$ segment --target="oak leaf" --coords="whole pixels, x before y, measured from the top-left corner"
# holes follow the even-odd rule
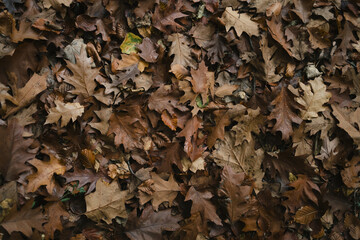
[[[313,80],[308,81],[310,85],[306,85],[301,82],[299,84],[303,92],[302,96],[295,99],[300,104],[305,108],[300,110],[302,119],[307,120],[318,117],[318,112],[325,111],[324,104],[328,102],[332,94],[326,91],[326,86],[323,82],[321,77],[318,77]]]
[[[319,203],[317,195],[318,194],[320,194],[320,190],[318,186],[309,179],[306,175],[299,174],[297,175],[298,179],[288,185],[294,188],[293,190],[286,191],[283,195],[287,197],[288,199],[283,202],[283,206],[284,205],[289,208],[289,210],[293,213],[295,213],[296,209],[300,208],[302,206],[306,205],[306,203],[315,203],[317,206]]]
[[[81,95],[85,98],[88,98],[94,95],[94,91],[97,85],[95,81],[96,76],[99,74],[99,68],[92,68],[92,62],[93,64],[92,58],[88,58],[84,47],[82,47],[79,55],[75,55],[76,61],[76,65],[70,61],[66,60],[67,66],[71,71],[74,75],[65,77],[64,81],[69,84],[70,84],[76,88],[70,91],[70,92],[77,95]]]
[[[100,220],[104,220],[107,224],[111,223],[113,218],[118,217],[127,218],[127,214],[125,206],[125,200],[128,194],[128,191],[120,191],[117,181],[113,181],[111,184],[107,184],[100,179],[96,184],[96,191],[90,194],[85,197],[86,205],[86,211],[85,215],[92,220],[96,222],[100,222]]]
[[[18,104],[15,98],[11,96],[8,92],[11,89],[0,82],[0,99],[1,109],[4,111],[6,111],[7,105],[6,106],[6,101],[9,101],[16,105]]]
[[[64,174],[66,170],[66,166],[61,163],[60,160],[53,155],[49,154],[50,159],[48,162],[35,159],[28,161],[29,163],[35,167],[36,167],[37,171],[37,172],[32,174],[27,177],[27,179],[29,182],[27,186],[26,187],[26,191],[29,192],[35,192],[40,186],[45,185],[47,190],[49,194],[52,194],[55,186],[55,183],[54,174],[60,175]]]
[[[86,194],[90,193],[91,192],[95,189],[98,179],[102,177],[104,175],[99,171],[100,172],[95,172],[94,170],[86,168],[85,169],[81,169],[77,167],[75,167],[73,172],[68,171],[63,175],[62,175],[66,180],[66,184],[77,181],[76,182],[78,183],[78,188],[84,187],[85,185],[89,184]]]
[[[62,202],[58,201],[50,204],[46,206],[46,211],[48,218],[48,222],[44,225],[44,229],[46,233],[46,235],[52,237],[50,238],[54,238],[54,234],[56,230],[62,231],[63,229],[63,225],[61,219],[62,218],[68,218],[70,215],[65,209]]]
[[[17,106],[6,109],[8,110],[5,117],[7,117],[12,114],[25,107],[33,101],[36,96],[47,88],[47,84],[46,80],[47,78],[47,74],[39,75],[35,73],[26,84],[23,88],[18,89],[18,88],[14,86],[12,87],[14,99],[16,100]]]
[[[171,64],[172,65],[179,64],[185,67],[191,66],[190,67],[195,69],[196,67],[196,62],[191,56],[191,48],[189,47],[190,43],[186,36],[180,33],[174,33],[167,37],[169,42],[170,40],[171,44],[169,53],[169,57],[170,56],[174,55],[174,58]]]
[[[150,194],[144,191],[141,191],[141,190],[140,186],[140,195],[139,193],[140,204],[143,205],[147,202],[151,200],[154,210],[158,211],[159,205],[165,201],[169,202],[169,206],[171,206],[178,193],[180,190],[179,186],[174,179],[173,174],[169,177],[168,181],[163,180],[160,176],[155,173],[151,172],[151,179],[153,183],[150,187],[153,190]]]
[[[197,70],[193,69],[191,69],[191,73],[192,79],[191,77],[192,88],[195,93],[200,94],[202,98],[202,102],[205,103],[208,101],[208,92],[210,91],[212,97],[214,97],[214,87],[215,81],[214,76],[214,72],[209,72],[206,66],[204,61],[202,61],[199,65],[198,69]]]
[[[33,201],[29,200],[21,209],[20,211],[16,211],[9,215],[4,219],[0,225],[10,234],[13,232],[18,231],[22,232],[26,236],[27,236],[29,239],[33,232],[32,227],[40,231],[44,231],[43,230],[42,224],[46,222],[45,216],[42,212],[41,208],[32,209]]]
[[[296,13],[303,22],[306,23],[309,21],[309,17],[311,16],[312,12],[313,5],[315,1],[313,0],[294,0],[295,9],[291,10]]]
[[[360,108],[357,108],[355,112],[350,112],[345,109],[341,109],[337,106],[336,105],[332,105],[333,112],[332,112],[339,122],[337,125],[341,128],[345,130],[353,140],[356,145],[357,145],[357,149],[360,149],[360,131],[355,127],[360,127]]]
[[[24,139],[23,134],[24,130],[22,126],[19,125],[16,119],[13,119],[8,122],[8,126],[0,126],[0,152],[2,153],[0,156],[0,171],[6,181],[17,180],[19,174],[30,169],[25,163],[35,157],[35,153],[28,152],[28,147],[32,144],[33,140],[29,139]]]
[[[154,212],[152,208],[148,205],[143,211],[139,219],[136,214],[136,208],[130,216],[128,220],[126,225],[126,229],[125,234],[132,240],[139,240],[158,239],[162,239],[162,231],[174,231],[181,226],[177,223],[181,220],[180,216],[172,216],[171,209],[168,209],[157,212]]]
[[[141,51],[139,54],[139,56],[145,60],[146,62],[155,63],[157,60],[159,56],[159,55],[156,51],[156,49],[154,43],[148,38],[144,38],[141,44],[136,47]]]
[[[229,31],[231,27],[235,27],[234,28],[238,37],[240,37],[243,32],[245,32],[250,36],[254,36],[252,35],[258,36],[259,34],[259,27],[257,23],[251,20],[251,18],[247,13],[243,13],[239,14],[237,11],[233,11],[231,7],[227,7],[224,12],[220,20],[224,22],[225,23],[226,31]]]
[[[276,107],[272,111],[268,119],[276,119],[276,123],[273,128],[273,132],[280,131],[282,134],[282,139],[288,140],[293,133],[292,122],[299,124],[303,121],[295,112],[297,109],[301,109],[303,107],[294,100],[295,95],[291,92],[284,85],[281,89],[279,95],[270,103]]]
[[[109,120],[112,113],[112,108],[103,108],[97,111],[94,111],[97,116],[99,117],[100,121],[101,122],[93,122],[89,123],[90,126],[98,130],[104,135],[108,132],[109,124]]]
[[[179,7],[180,9],[182,5],[180,1],[177,5],[178,6],[173,6],[172,2],[170,1],[165,8],[158,5],[156,7],[153,15],[152,16],[152,22],[154,27],[165,33],[169,32],[167,28],[172,29],[170,30],[179,29],[183,29],[185,28],[174,20],[182,18],[187,17],[188,15],[181,13]]]
[[[46,120],[45,124],[57,123],[61,117],[61,127],[62,127],[66,126],[69,122],[70,120],[75,121],[78,117],[82,115],[84,111],[84,106],[83,106],[78,103],[65,103],[59,100],[55,100],[54,102],[56,105],[56,107],[53,107],[49,109],[49,113]]]
[[[246,176],[244,172],[240,173],[235,173],[229,165],[224,167],[222,173],[222,177],[220,193],[224,194],[230,198],[230,200],[227,205],[227,209],[229,216],[231,222],[234,223],[239,220],[240,220],[243,215],[251,208],[251,203],[250,205],[251,198],[250,196],[254,188],[250,185],[247,185],[245,180]]]
[[[192,200],[191,214],[195,214],[198,212],[200,212],[202,216],[205,220],[208,220],[213,222],[218,225],[222,225],[221,220],[217,214],[216,212],[216,208],[212,203],[210,200],[213,196],[212,192],[207,191],[203,192],[199,192],[192,186],[188,191],[185,198],[185,202],[186,201]]]

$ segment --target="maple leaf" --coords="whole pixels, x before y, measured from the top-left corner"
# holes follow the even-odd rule
[[[168,36],[168,41],[172,42],[170,47],[169,56],[175,55],[174,56],[174,58],[171,64],[172,66],[176,64],[182,65],[182,66],[186,67],[190,66],[190,67],[195,69],[196,67],[196,62],[191,56],[191,50],[189,46],[190,44],[189,40],[187,39],[185,35],[178,33],[174,33]]]
[[[35,167],[36,167],[37,171],[37,172],[32,174],[27,177],[28,182],[29,182],[27,186],[26,187],[26,191],[29,192],[35,192],[40,186],[45,185],[47,190],[49,194],[52,194],[55,186],[55,183],[54,174],[60,175],[64,174],[66,170],[66,166],[61,163],[59,159],[54,156],[50,154],[50,156],[49,154],[50,159],[48,162],[39,160],[37,159],[33,159],[29,161],[28,162]]]
[[[245,172],[239,173],[235,173],[229,165],[224,167],[222,173],[221,192],[230,198],[228,205],[227,203],[227,208],[230,220],[233,224],[234,223],[242,218],[241,217],[252,207],[250,203],[251,199],[250,195],[253,191],[253,187],[248,185],[242,185],[245,179]]]
[[[115,180],[111,184],[107,184],[100,179],[96,182],[96,191],[90,194],[85,197],[86,205],[86,210],[85,215],[92,220],[96,222],[100,222],[100,220],[104,220],[107,224],[111,223],[113,218],[118,217],[127,218],[127,214],[125,206],[125,200],[128,194],[128,191],[120,191],[118,184]]]
[[[257,23],[251,20],[251,18],[248,14],[244,13],[239,14],[237,11],[233,11],[231,7],[227,7],[224,12],[220,20],[225,23],[226,31],[229,31],[231,27],[235,27],[234,28],[238,37],[240,37],[243,32],[245,32],[250,36],[254,36],[252,35],[258,36],[259,34],[259,28]]]
[[[360,167],[359,160],[360,162],[360,157],[356,156],[352,158],[351,161],[347,162],[344,169],[341,172],[342,179],[345,185],[350,188],[358,188],[360,185],[360,179],[359,175]]]
[[[22,232],[26,236],[27,236],[29,239],[33,232],[32,227],[40,231],[44,231],[43,230],[42,224],[46,222],[46,218],[42,212],[41,208],[32,209],[33,201],[29,200],[21,209],[20,211],[16,211],[10,214],[4,219],[0,225],[10,234],[13,232],[18,231]]]
[[[280,131],[282,134],[282,139],[287,140],[293,133],[292,122],[299,124],[302,122],[302,119],[294,113],[296,109],[302,109],[301,105],[294,101],[294,94],[289,91],[287,87],[282,87],[280,92],[278,96],[270,104],[275,105],[275,107],[272,111],[268,119],[276,119],[276,123],[273,128],[273,132]]]
[[[181,216],[171,216],[171,209],[161,210],[163,211],[154,212],[150,206],[147,206],[143,211],[139,219],[136,215],[136,208],[129,218],[126,224],[126,229],[125,234],[132,240],[162,239],[162,231],[174,231],[181,226],[177,223],[181,220]]]
[[[169,202],[169,206],[171,206],[178,193],[180,190],[179,186],[174,179],[172,174],[169,178],[168,181],[163,180],[160,176],[155,173],[151,172],[151,179],[152,183],[150,187],[151,189],[151,194],[141,190],[141,185],[138,187],[140,190],[139,194],[140,204],[143,205],[147,202],[151,200],[154,210],[158,211],[158,208],[161,203],[166,201]]]
[[[283,205],[287,207],[291,212],[295,213],[295,210],[307,203],[311,202],[316,204],[317,205],[319,204],[317,194],[319,194],[320,190],[318,186],[310,180],[307,176],[302,174],[297,175],[298,179],[288,185],[294,188],[293,190],[286,191],[283,195],[287,197],[288,199],[283,202]]]
[[[218,225],[222,225],[221,220],[217,214],[216,213],[216,209],[214,205],[212,204],[210,200],[213,196],[212,192],[207,191],[203,192],[199,192],[192,186],[188,191],[186,195],[185,200],[186,201],[192,200],[191,214],[196,214],[194,213],[200,212],[203,218],[207,220],[211,221]]]
[[[0,126],[0,152],[2,153],[0,157],[0,170],[6,181],[11,181],[17,179],[19,174],[30,169],[25,163],[35,157],[35,153],[28,152],[28,147],[32,144],[33,140],[29,139],[24,140],[23,136],[24,128],[18,124],[17,119],[13,119],[8,122],[8,126]]]
[[[72,76],[68,76],[63,80],[67,83],[70,84],[76,88],[70,91],[70,92],[77,95],[81,95],[85,98],[88,98],[94,95],[94,91],[97,85],[96,84],[95,79],[99,72],[99,68],[92,68],[92,62],[93,64],[92,58],[88,58],[84,47],[82,47],[79,55],[75,55],[76,61],[76,65],[70,61],[66,60],[67,66],[73,74]]]
[[[53,107],[49,109],[49,113],[47,118],[45,124],[57,123],[61,117],[61,127],[62,127],[66,126],[69,122],[70,120],[75,121],[78,117],[82,115],[84,111],[84,106],[83,106],[78,103],[65,103],[59,100],[55,100],[54,102],[56,105],[56,107]]]
[[[38,94],[45,90],[47,87],[46,78],[47,80],[47,74],[40,75],[36,74],[34,74],[26,84],[23,88],[18,89],[14,84],[12,87],[13,95],[17,106],[8,108],[7,111],[5,118],[30,104]]]

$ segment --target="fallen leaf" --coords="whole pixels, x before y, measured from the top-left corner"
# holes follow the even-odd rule
[[[168,41],[172,42],[171,43],[170,51],[169,52],[169,56],[175,55],[174,56],[174,58],[171,64],[172,66],[176,64],[182,65],[182,66],[186,67],[190,67],[196,69],[196,62],[191,56],[191,51],[190,46],[189,48],[190,43],[186,36],[182,34],[178,33],[175,33],[169,36],[168,37]]]
[[[28,161],[34,158],[36,154],[28,152],[28,148],[29,148],[33,141],[34,140],[28,139],[24,139],[23,134],[24,130],[22,126],[19,125],[16,119],[8,121],[8,126],[0,126],[0,152],[2,153],[0,157],[0,170],[6,181],[18,180],[19,174],[30,169],[28,165],[24,164]]]
[[[174,231],[181,226],[177,223],[181,220],[180,216],[171,216],[171,209],[161,210],[163,211],[154,212],[152,208],[148,205],[143,211],[139,219],[133,215],[136,214],[136,208],[132,215],[133,217],[129,217],[129,220],[127,221],[125,234],[132,240],[137,240],[158,239],[162,238],[162,231]]]
[[[210,200],[213,196],[213,194],[207,191],[205,192],[199,192],[192,186],[188,191],[185,198],[185,202],[191,200],[192,202],[191,213],[194,214],[198,212],[200,212],[203,218],[207,220],[211,221],[218,225],[222,226],[221,220],[218,215],[217,215],[215,206],[212,204]]]
[[[146,62],[155,63],[157,60],[159,55],[156,51],[156,49],[154,43],[148,38],[144,38],[141,44],[136,47],[141,51],[139,54],[139,56],[145,60]]]
[[[137,53],[137,51],[136,46],[142,42],[142,39],[138,36],[132,33],[127,33],[124,40],[120,46],[120,48],[122,51],[122,53],[128,54]]]
[[[295,222],[302,224],[310,224],[310,222],[314,220],[314,219],[318,217],[318,210],[316,209],[311,206],[303,206],[305,207],[301,207],[296,213],[294,218]]]
[[[45,124],[49,124],[53,123],[57,124],[57,123],[61,117],[61,127],[62,127],[66,126],[69,122],[71,119],[74,123],[74,121],[83,114],[84,110],[84,106],[83,106],[78,103],[66,103],[60,101],[60,100],[56,100],[53,102],[57,105],[56,106],[49,109],[49,113],[46,120]]]
[[[140,196],[139,194],[140,204],[142,205],[151,200],[152,204],[153,207],[155,211],[158,211],[159,205],[164,202],[169,202],[169,206],[171,206],[178,193],[180,189],[174,178],[172,174],[169,178],[168,181],[163,180],[160,176],[155,173],[151,173],[151,178],[153,182],[153,184],[151,187],[152,191],[150,195],[146,192],[140,190]]]
[[[29,161],[28,162],[35,167],[36,167],[37,171],[37,172],[32,174],[27,177],[28,183],[26,187],[26,191],[29,192],[34,192],[41,186],[46,185],[46,188],[49,194],[52,194],[55,186],[55,183],[54,174],[61,175],[65,174],[66,166],[61,163],[59,159],[54,156],[50,154],[49,156],[51,160],[47,161],[42,161],[36,158]]]
[[[259,28],[257,23],[251,20],[251,18],[247,13],[243,13],[239,14],[237,11],[233,11],[231,7],[227,7],[221,17],[220,20],[225,23],[226,31],[229,31],[231,27],[235,27],[234,28],[238,37],[240,37],[243,32],[245,32],[250,36],[254,36],[252,35],[258,36],[259,34]]]
[[[77,95],[81,95],[85,98],[93,97],[94,91],[97,85],[96,84],[95,79],[99,72],[99,68],[92,68],[92,62],[93,64],[92,58],[88,58],[86,52],[85,47],[81,47],[80,55],[75,55],[76,65],[70,61],[66,60],[67,66],[73,74],[72,76],[68,76],[63,80],[67,83],[70,84],[76,88],[70,91],[70,92]]]
[[[128,194],[128,191],[121,191],[116,181],[114,181],[110,184],[107,184],[100,179],[96,184],[96,191],[90,194],[85,197],[86,203],[86,211],[85,215],[92,220],[96,222],[100,222],[102,220],[109,224],[111,223],[113,218],[118,217],[127,218],[127,214],[125,206],[125,200]]]

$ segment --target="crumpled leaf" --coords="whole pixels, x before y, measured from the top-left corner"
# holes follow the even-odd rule
[[[341,175],[344,183],[347,187],[352,188],[358,188],[360,185],[360,179],[359,175],[360,167],[359,161],[360,163],[360,157],[358,156],[356,156],[352,158],[350,162],[346,163],[344,170],[341,171]]]

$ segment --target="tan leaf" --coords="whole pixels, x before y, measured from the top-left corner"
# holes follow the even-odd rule
[[[85,47],[82,47],[80,54],[75,56],[76,60],[76,65],[70,61],[66,60],[67,66],[73,74],[72,76],[68,76],[63,80],[67,83],[70,84],[76,88],[70,91],[70,92],[77,95],[81,95],[85,98],[89,98],[89,97],[93,96],[96,85],[95,78],[99,72],[99,68],[92,68],[92,62],[93,64],[92,58],[88,58],[86,52]]]
[[[107,184],[100,179],[96,184],[96,191],[90,194],[85,197],[86,205],[86,211],[85,215],[92,220],[96,222],[100,222],[100,220],[104,220],[107,224],[111,223],[113,218],[118,217],[127,218],[127,213],[125,207],[125,200],[128,194],[128,191],[120,191],[117,181],[113,181],[111,184]]]
[[[154,210],[158,211],[158,208],[161,203],[165,202],[169,202],[170,207],[171,206],[173,201],[176,197],[178,193],[180,190],[180,188],[174,179],[173,174],[169,177],[168,181],[163,180],[160,176],[153,172],[151,174],[151,178],[153,181],[153,187],[152,185],[153,192],[150,194],[140,190],[139,193],[140,204],[143,205],[147,202],[151,200]]]
[[[17,119],[19,124],[24,127],[27,125],[32,124],[36,122],[34,118],[31,116],[37,111],[37,107],[35,103],[34,103],[28,107],[22,110],[16,114],[10,117],[9,116],[9,120],[15,118]]]
[[[217,88],[215,91],[215,95],[218,97],[222,98],[228,95],[232,95],[233,91],[235,91],[238,87],[239,86],[235,85],[226,84],[222,86]]]
[[[112,113],[112,108],[102,108],[101,110],[95,111],[94,111],[97,116],[99,117],[100,121],[101,122],[93,122],[89,123],[90,126],[100,131],[102,133],[100,134],[106,135],[107,132],[109,127],[109,120]]]
[[[111,71],[115,73],[115,72],[119,71],[123,71],[137,64],[137,68],[138,68],[140,72],[143,72],[148,65],[149,64],[143,61],[142,61],[138,55],[134,53],[133,53],[129,55],[127,54],[121,54],[121,60],[117,59],[116,58],[112,60],[111,67]]]
[[[29,182],[27,186],[26,187],[26,191],[29,192],[35,192],[40,186],[45,185],[47,190],[49,194],[52,194],[55,183],[54,174],[60,175],[64,174],[66,170],[66,166],[62,164],[61,163],[59,159],[52,155],[49,155],[50,159],[50,161],[43,161],[36,159],[35,159],[28,161],[30,164],[37,168],[37,172],[32,174],[27,177],[27,179]]]
[[[332,94],[326,91],[326,86],[323,82],[322,77],[318,77],[313,80],[308,81],[310,85],[306,85],[301,82],[299,83],[300,87],[303,91],[302,97],[297,97],[296,100],[298,103],[304,106],[304,109],[301,109],[301,116],[303,120],[309,120],[318,117],[318,112],[325,111],[324,104],[328,102]]]
[[[296,212],[296,213],[294,218],[295,222],[302,224],[308,224],[318,216],[318,210],[314,208],[311,206],[305,206],[301,208]]]
[[[191,56],[191,48],[189,47],[190,43],[188,39],[187,39],[185,35],[178,33],[173,33],[168,37],[168,41],[172,43],[170,48],[169,55],[170,56],[174,55],[174,58],[171,64],[172,65],[178,64],[183,66],[186,67],[190,66],[192,68],[196,69],[196,62]]]
[[[63,127],[67,125],[71,119],[74,121],[80,116],[83,114],[84,110],[84,106],[83,106],[78,103],[64,103],[58,100],[55,100],[56,107],[50,108],[49,110],[49,114],[46,120],[45,124],[57,123],[61,117],[61,127]]]
[[[357,145],[357,149],[360,149],[360,131],[352,124],[356,124],[358,128],[360,125],[360,108],[356,108],[358,109],[354,112],[350,112],[344,109],[340,110],[339,106],[333,105],[332,104],[333,112],[332,112],[339,122],[337,125],[341,128],[345,130],[353,140],[356,145]]]
[[[11,89],[0,82],[0,99],[1,109],[5,111],[6,111],[6,101],[9,101],[16,105],[17,105],[17,103],[16,99],[11,96],[8,92]]]
[[[47,80],[47,74],[40,75],[36,74],[35,73],[22,89],[13,89],[13,94],[15,99],[17,103],[16,107],[9,108],[6,114],[5,118],[21,109],[31,103],[38,94],[46,89],[47,87],[46,78]]]
[[[231,27],[235,27],[234,28],[239,38],[243,32],[245,32],[250,36],[254,36],[252,35],[258,36],[259,34],[259,30],[258,23],[252,21],[250,16],[246,13],[241,13],[240,15],[237,11],[233,11],[231,7],[227,7],[224,12],[220,20],[224,22],[225,23],[226,31],[229,31]]]

